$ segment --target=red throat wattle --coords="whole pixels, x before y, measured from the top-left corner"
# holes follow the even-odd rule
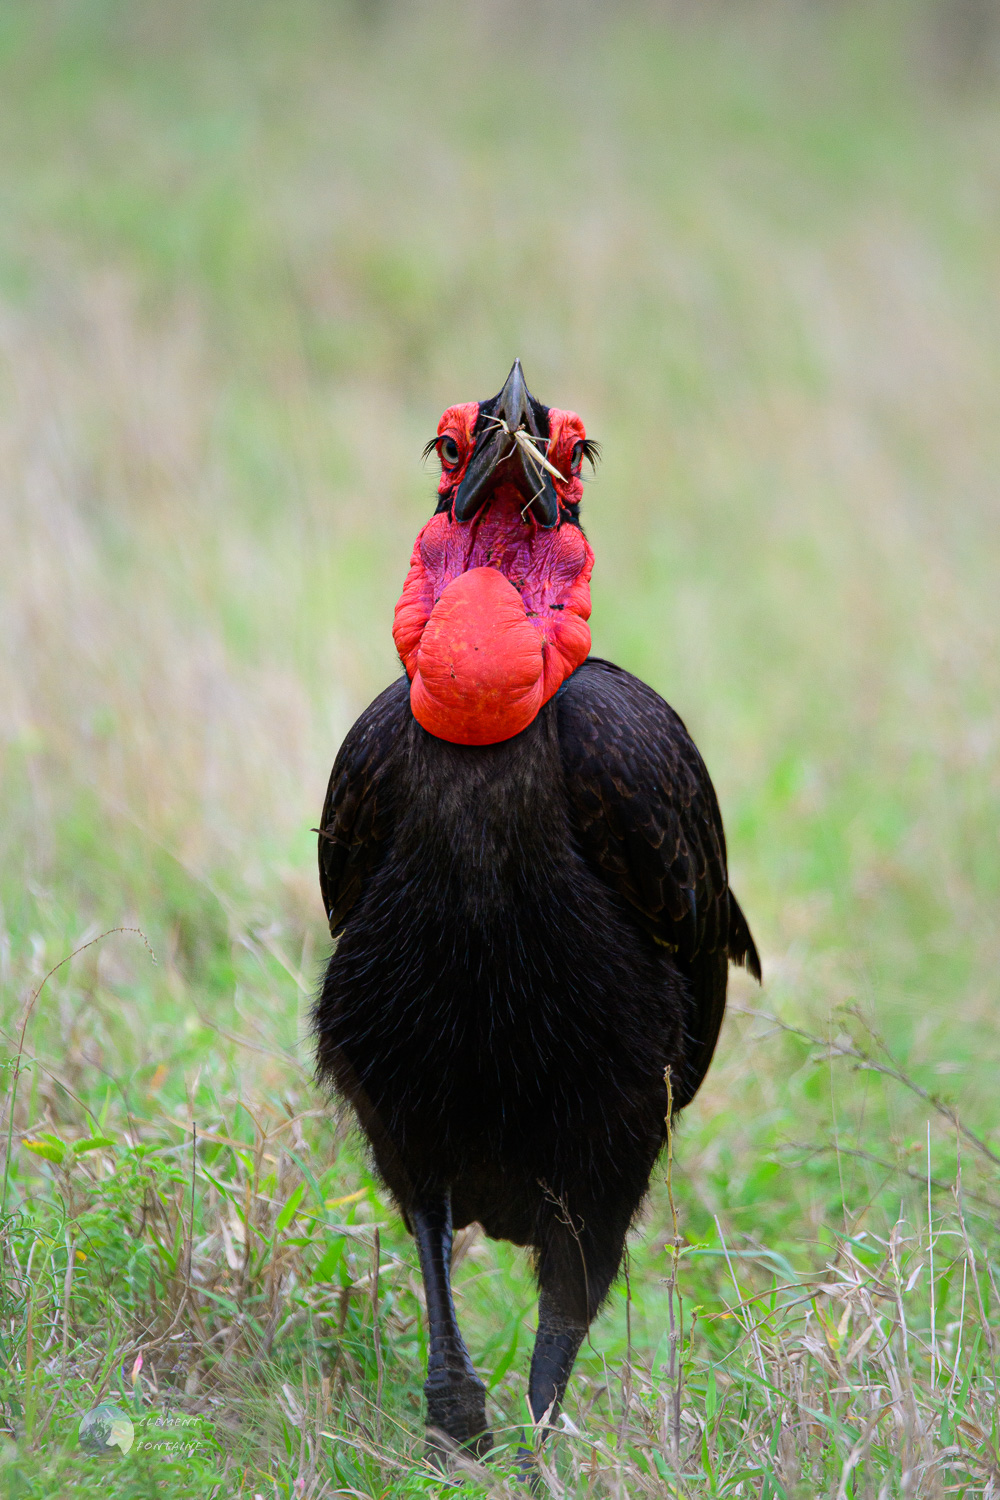
[[[402,595],[396,607],[393,631],[396,646],[411,681],[411,708],[417,720],[429,732],[452,743],[483,745],[504,741],[528,726],[562,683],[590,652],[590,581],[594,556],[579,527],[567,522],[548,532],[521,515],[525,500],[513,486],[501,486],[470,523],[456,523],[447,512],[435,515],[418,534]]]

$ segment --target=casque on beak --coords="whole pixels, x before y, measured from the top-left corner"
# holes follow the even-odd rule
[[[559,518],[559,502],[552,478],[513,435],[520,430],[526,433],[543,456],[546,452],[548,437],[548,410],[528,392],[519,359],[515,360],[503,388],[494,400],[481,403],[478,421],[479,430],[474,450],[464,477],[454,497],[453,514],[457,521],[464,522],[473,516],[501,477],[509,478],[521,490],[539,525],[546,529],[554,528]]]

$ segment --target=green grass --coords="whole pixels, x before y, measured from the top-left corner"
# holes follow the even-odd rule
[[[1000,459],[1000,118],[975,5],[623,7],[434,6],[13,0],[0,13],[0,968],[4,1060],[3,1491],[17,1496],[394,1497],[443,1491],[422,1463],[421,1382],[426,1333],[412,1244],[369,1174],[349,1126],[313,1087],[307,1013],[326,944],[311,835],[336,747],[355,716],[396,671],[389,626],[411,546],[434,492],[418,456],[444,405],[495,392],[516,353],[542,399],[579,410],[606,453],[583,512],[595,550],[594,645],[662,690],[693,729],[721,793],[735,882],[764,954],[765,992],[735,976],[732,1011],[710,1079],[675,1131],[671,1206],[664,1161],[621,1282],[581,1356],[549,1475],[572,1496],[841,1497],[993,1493],[1000,1481],[995,1361],[1000,1349],[997,978],[1000,967],[1000,650],[996,476]],[[469,1233],[459,1247],[459,1312],[504,1440],[522,1423],[534,1297],[524,1255]],[[117,1401],[136,1428],[128,1456],[94,1457],[77,1443],[81,1417],[101,1400]],[[467,1494],[505,1493],[503,1458],[464,1479]]]

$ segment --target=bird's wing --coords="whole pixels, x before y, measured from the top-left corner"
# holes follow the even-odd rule
[[[321,890],[332,936],[338,936],[349,913],[361,893],[363,883],[381,859],[392,822],[390,779],[386,773],[394,745],[409,712],[408,681],[402,677],[379,695],[354,724],[339,751],[331,773],[319,831],[319,869]]]
[[[685,1079],[674,1082],[674,1100],[679,1106],[692,1098],[710,1062],[724,1013],[728,961],[742,964],[760,979],[760,961],[747,922],[728,886],[725,838],[717,800],[706,767],[679,717],[659,695],[635,677],[605,661],[591,657],[567,680],[557,699],[560,744],[571,811],[582,855],[630,906],[637,921],[655,941],[673,950],[691,994],[689,1065]]]

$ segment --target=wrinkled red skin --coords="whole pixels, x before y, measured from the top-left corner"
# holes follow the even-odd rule
[[[459,524],[447,511],[434,516],[418,533],[406,582],[396,609],[392,634],[411,683],[411,709],[427,732],[454,743],[477,745],[497,743],[523,730],[590,651],[590,578],[595,558],[579,527],[563,519],[552,531],[539,528],[515,484],[500,484],[473,519]],[[583,481],[570,471],[572,449],[586,434],[577,415],[551,409],[548,459],[567,479],[554,482],[561,508],[580,502]],[[439,425],[439,439],[451,435],[459,447],[459,464],[443,471],[438,493],[445,495],[460,482],[472,452],[478,403],[469,403],[446,410]]]

